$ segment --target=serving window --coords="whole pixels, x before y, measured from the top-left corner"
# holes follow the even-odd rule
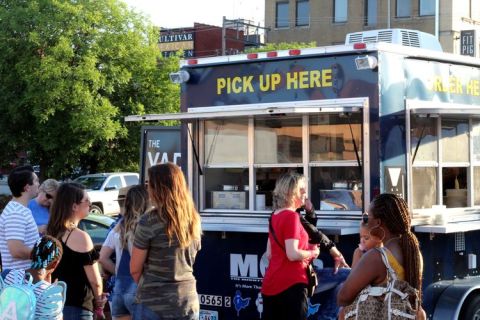
[[[202,211],[240,212],[245,211],[268,212],[272,211],[272,195],[276,180],[280,175],[288,171],[295,171],[306,175],[310,198],[317,210],[328,211],[361,211],[363,207],[363,189],[362,156],[363,152],[362,125],[362,112],[333,112],[331,113],[316,113],[312,115],[248,116],[201,121],[202,142],[200,152],[203,169],[203,177],[200,181]]]
[[[410,150],[412,170],[411,172],[412,190],[411,194],[413,209],[427,209],[437,205],[443,205],[447,208],[456,208],[469,207],[480,204],[480,181],[479,158],[480,152],[480,128],[478,120],[469,119],[464,116],[443,114],[427,115],[413,114],[410,119]]]

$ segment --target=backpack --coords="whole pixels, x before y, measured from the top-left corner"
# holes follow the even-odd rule
[[[385,287],[381,286],[369,286],[363,289],[357,296],[353,303],[344,308],[345,319],[352,319],[365,320],[370,319],[374,320],[379,319],[397,320],[404,319],[416,319],[417,311],[420,305],[418,291],[407,282],[402,280],[398,280],[395,272],[390,265],[384,247],[380,248],[376,248],[381,254],[383,262],[387,269],[387,283]]]
[[[45,283],[41,281],[33,285],[33,278],[30,274],[26,273],[22,270],[12,270],[8,273],[13,279],[13,283],[9,284],[5,283],[2,277],[0,277],[0,319],[5,320],[13,319],[18,320],[28,320],[39,319],[37,320],[55,319],[62,315],[62,311],[66,296],[66,284],[60,281],[48,286],[45,290],[42,291],[38,297],[35,294],[35,289]],[[37,308],[37,305],[42,306],[41,308]]]

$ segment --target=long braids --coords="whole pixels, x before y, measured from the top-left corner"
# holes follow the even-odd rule
[[[419,291],[421,298],[422,284],[423,261],[418,240],[411,230],[411,221],[408,207],[405,200],[394,194],[385,193],[378,196],[373,200],[372,213],[375,218],[380,218],[385,224],[389,231],[393,234],[398,234],[400,237],[399,243],[402,250],[405,272],[406,281]]]

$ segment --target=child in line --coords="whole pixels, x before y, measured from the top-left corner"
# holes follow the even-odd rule
[[[37,299],[35,309],[35,319],[40,319],[59,320],[63,318],[62,312],[65,298],[64,296],[66,288],[64,283],[58,283],[61,287],[50,294],[45,292],[51,287],[51,274],[55,269],[62,257],[63,252],[62,247],[58,240],[48,235],[44,235],[36,242],[31,252],[31,265],[29,269],[25,270],[18,269],[6,270],[1,274],[4,279],[4,284],[9,285],[26,282],[27,277],[31,276],[34,284],[34,293]]]
[[[367,224],[361,221],[360,228],[360,242],[358,246],[355,250],[353,255],[352,264],[353,269],[364,253],[373,248],[378,247],[383,247],[383,237],[378,230],[382,230],[378,228],[374,228],[371,230],[369,230]]]

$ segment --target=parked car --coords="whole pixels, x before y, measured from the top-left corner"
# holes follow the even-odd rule
[[[94,214],[90,213],[87,217],[83,219],[79,222],[78,227],[89,234],[96,250],[100,252],[102,246],[107,236],[111,226],[116,220],[112,217],[100,214]],[[112,320],[109,304],[106,304],[105,309],[104,307],[105,320]],[[106,282],[103,283],[105,289],[105,285],[106,287]],[[104,277],[104,282],[106,279]]]
[[[100,214],[94,214],[90,213],[87,217],[83,219],[79,222],[78,227],[89,234],[95,247],[99,250],[104,242],[108,234],[111,225],[114,223],[115,219],[111,217]]]
[[[92,204],[90,212],[93,213],[111,215],[116,215],[121,211],[117,200],[119,189],[123,187],[134,185],[139,183],[139,177],[138,173],[122,172],[117,172],[115,173],[101,173],[84,175],[77,178],[74,181],[85,185]]]

